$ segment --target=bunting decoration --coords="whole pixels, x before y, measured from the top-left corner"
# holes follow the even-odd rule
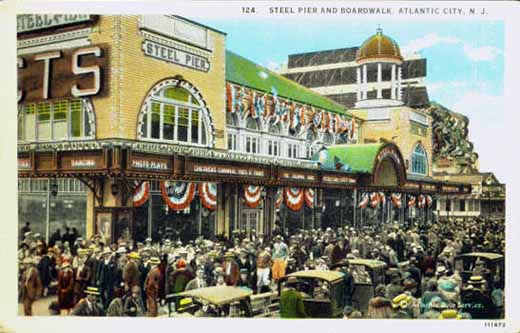
[[[211,211],[215,210],[217,205],[217,184],[215,183],[206,182],[198,184],[198,188],[199,196],[202,204],[205,208]]]
[[[411,195],[408,198],[407,205],[408,203],[408,207],[412,207],[415,206],[416,202],[416,200],[415,196]]]
[[[425,196],[421,194],[421,195],[418,196],[417,205],[418,208],[424,208],[426,205],[426,200]]]
[[[195,191],[195,184],[186,182],[162,181],[160,184],[161,193],[164,200],[167,204],[170,209],[175,210],[183,210],[189,207],[194,197]]]
[[[370,200],[369,199],[369,195],[366,193],[364,193],[358,205],[358,208],[362,208],[363,209],[367,207]]]
[[[244,196],[246,205],[251,208],[256,208],[260,205],[261,201],[262,190],[262,186],[248,185],[244,187]]]
[[[375,192],[374,192],[370,194],[370,206],[373,208],[377,208],[380,202],[380,200],[379,193]]]
[[[293,187],[287,187],[285,190],[285,202],[288,208],[292,210],[293,211],[299,211],[302,207],[304,200],[304,192],[301,188]]]
[[[378,193],[379,195],[380,201],[383,206],[386,202],[386,197],[384,192],[380,192]]]
[[[427,195],[426,198],[426,204],[427,208],[431,208],[433,203],[433,200],[431,196],[429,195]]]
[[[314,203],[314,199],[315,191],[311,188],[309,188],[304,190],[304,199],[306,204],[309,208],[313,208]]]
[[[280,208],[282,203],[283,203],[283,198],[284,198],[283,194],[283,190],[282,188],[278,188],[276,195],[275,206],[275,208]]]
[[[321,112],[314,112],[313,116],[312,117],[312,123],[315,129],[319,128],[320,125],[322,120],[322,116]]]
[[[243,88],[239,88],[237,92],[236,90],[235,96],[233,96],[234,106],[235,112],[239,112],[237,113],[242,114],[245,112],[244,101],[244,90]]]
[[[305,126],[306,124],[305,109],[302,107],[301,106],[298,113],[299,115],[299,120],[302,126]]]
[[[402,204],[401,200],[402,196],[400,193],[392,193],[390,198],[391,198],[392,203],[395,208],[401,208]]]
[[[249,115],[254,118],[258,118],[257,117],[255,106],[255,100],[256,92],[255,92],[252,90],[250,90],[250,96],[249,111]]]
[[[133,192],[133,206],[136,208],[141,206],[148,200],[150,192],[150,186],[149,182],[145,181],[144,181],[136,187]]]

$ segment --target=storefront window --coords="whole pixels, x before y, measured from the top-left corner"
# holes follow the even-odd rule
[[[415,174],[427,175],[427,158],[426,153],[422,145],[421,144],[417,144],[413,152],[412,151],[411,163],[412,169],[411,167],[411,172]]]
[[[72,100],[63,100],[50,102],[32,103],[24,104],[19,107],[18,122],[18,140],[24,142],[64,140],[93,138],[94,134],[93,130],[94,116],[89,99],[74,99]]]
[[[201,102],[192,93],[186,89],[178,86],[166,86],[149,97],[152,101],[146,105],[139,130],[139,134],[141,138],[183,143],[206,146],[210,143],[209,140],[210,136],[208,123],[209,119],[206,110],[201,106]]]

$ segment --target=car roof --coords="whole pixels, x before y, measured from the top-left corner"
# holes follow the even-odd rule
[[[370,268],[377,268],[386,266],[386,263],[382,261],[378,260],[370,259],[349,259],[348,261],[350,265],[362,265],[366,266]]]
[[[195,289],[175,294],[175,296],[192,297],[204,300],[216,305],[221,305],[226,304],[243,299],[252,295],[254,293],[251,289],[244,287],[222,286],[215,286],[209,287]]]
[[[340,279],[343,279],[344,274],[340,272],[336,271],[331,271],[311,270],[303,270],[305,271],[300,271],[289,274],[287,277],[310,278],[315,278],[327,281],[328,282],[333,282]]]
[[[499,259],[504,257],[503,255],[495,253],[481,252],[474,252],[470,253],[467,253],[459,255],[458,257],[481,257],[490,260],[494,260]]]

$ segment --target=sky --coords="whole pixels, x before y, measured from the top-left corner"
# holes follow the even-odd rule
[[[229,20],[196,18],[197,21],[227,33],[226,43],[228,49],[270,69],[279,69],[287,60],[289,54],[357,46],[374,33],[380,24],[383,33],[395,39],[399,45],[403,54],[417,53],[427,59],[427,75],[426,82],[430,99],[470,118],[469,136],[479,154],[480,171],[494,171],[500,180],[500,175],[507,173],[502,164],[494,155],[499,140],[501,128],[505,125],[504,94],[504,25],[502,21],[435,21],[407,22],[392,20],[363,21],[333,20],[323,20],[322,18],[264,19],[238,19]]]

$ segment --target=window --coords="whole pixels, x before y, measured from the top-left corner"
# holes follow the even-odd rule
[[[146,105],[139,130],[139,135],[141,138],[206,146],[210,144],[209,138],[210,136],[208,124],[209,120],[207,111],[195,95],[183,86],[174,85],[174,86],[163,83],[164,87],[159,89],[149,96],[150,100]]]
[[[237,151],[237,134],[233,133],[228,133],[228,149],[232,151]]]
[[[299,156],[299,145],[296,143],[288,143],[287,148],[287,156],[290,158],[298,158]]]
[[[21,105],[18,117],[18,140],[26,142],[43,141],[66,140],[93,138],[94,136],[93,126],[94,122],[94,116],[91,105],[89,100],[83,99],[75,99],[71,100],[62,100],[50,102],[32,103]]]
[[[267,140],[267,154],[271,156],[279,156],[280,154],[280,142],[276,140]]]
[[[258,137],[248,136],[246,138],[246,152],[249,153],[259,153],[260,151],[260,141]]]
[[[426,153],[422,145],[421,144],[417,144],[413,152],[412,151],[411,164],[412,167],[410,172],[414,174],[427,175],[427,167],[428,169],[427,162]]]

